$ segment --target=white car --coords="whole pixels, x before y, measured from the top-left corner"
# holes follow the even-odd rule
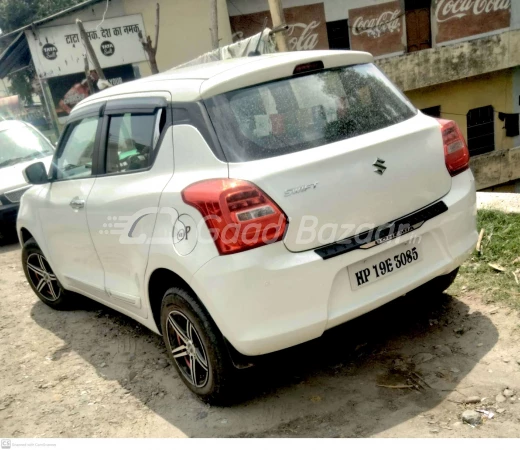
[[[49,169],[54,151],[54,147],[44,135],[31,125],[25,122],[17,120],[1,120],[0,125],[0,238],[5,235],[14,234],[16,219],[21,197],[25,192],[30,187],[24,179],[23,170],[37,160],[42,161]]]
[[[24,195],[18,219],[18,233],[23,246],[23,265],[30,284],[43,302],[57,309],[73,307],[73,292],[82,294],[126,314],[164,337],[166,349],[186,385],[206,402],[223,402],[231,394],[236,368],[249,365],[250,357],[277,351],[321,336],[326,330],[359,316],[431,281],[431,292],[446,289],[476,244],[476,196],[466,143],[456,123],[424,116],[375,68],[371,54],[345,51],[291,52],[225,61],[171,71],[114,87],[83,100],[73,111],[59,143],[50,175],[40,163],[26,169],[27,179],[36,186]]]

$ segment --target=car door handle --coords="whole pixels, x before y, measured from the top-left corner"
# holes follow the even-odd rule
[[[85,200],[79,199],[80,198],[75,198],[71,200],[70,205],[73,209],[80,209],[84,208],[85,204]]]

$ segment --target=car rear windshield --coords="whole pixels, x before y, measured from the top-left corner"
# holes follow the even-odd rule
[[[371,63],[332,69],[275,81],[222,94],[205,101],[208,111],[225,154],[229,162],[242,162],[263,159],[308,149],[335,142],[381,129],[408,119],[417,114],[416,110],[391,82]]]

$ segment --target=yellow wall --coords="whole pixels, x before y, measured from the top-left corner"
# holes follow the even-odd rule
[[[467,140],[467,127],[466,114],[470,109],[492,105],[496,112],[504,112],[509,113],[513,112],[512,95],[513,74],[511,68],[501,71],[419,89],[409,91],[405,93],[418,109],[441,105],[441,118],[456,120]],[[495,150],[505,149],[513,147],[513,139],[505,136],[504,122],[498,119],[498,114],[495,114]]]
[[[157,60],[159,70],[163,71],[190,60],[211,50],[210,23],[210,0],[122,0],[126,14],[142,14],[146,31],[154,40],[156,9],[156,4],[160,3],[160,30]],[[219,30],[220,46],[232,43],[230,26],[226,0],[218,0]],[[150,68],[148,63],[140,63],[141,76],[151,75]]]

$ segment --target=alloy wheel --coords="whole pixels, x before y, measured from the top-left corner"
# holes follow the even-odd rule
[[[181,311],[172,311],[168,316],[166,332],[172,355],[181,372],[189,383],[198,388],[204,387],[208,381],[209,375],[209,366],[207,354],[203,343],[193,323]]]
[[[38,253],[33,253],[28,256],[26,263],[30,280],[35,290],[47,300],[51,302],[57,301],[61,294],[61,288],[57,279],[44,256]]]

